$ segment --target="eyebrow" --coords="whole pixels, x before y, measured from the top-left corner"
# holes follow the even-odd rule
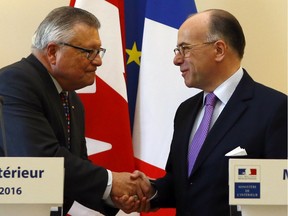
[[[191,45],[191,44],[184,42],[181,43],[176,46],[178,47],[187,45]]]

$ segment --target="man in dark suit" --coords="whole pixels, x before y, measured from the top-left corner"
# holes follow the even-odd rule
[[[84,10],[71,7],[61,7],[52,11],[40,24],[33,37],[32,54],[18,62],[1,69],[0,74],[0,95],[4,98],[3,113],[5,121],[7,144],[7,150],[1,140],[0,151],[0,156],[64,157],[65,174],[64,193],[64,214],[66,214],[75,200],[88,207],[101,212],[106,215],[115,215],[117,211],[117,203],[111,204],[110,198],[124,195],[128,196],[132,203],[129,208],[140,201],[133,201],[136,195],[142,199],[145,187],[149,189],[149,181],[143,182],[131,179],[131,174],[126,172],[120,173],[113,172],[102,167],[92,164],[88,159],[84,131],[84,109],[82,104],[74,90],[93,84],[97,67],[101,66],[105,49],[101,47],[101,42],[98,30],[101,25],[95,16]],[[68,101],[62,102],[59,93],[68,96]],[[65,109],[69,111],[65,114]]]
[[[179,28],[177,46],[175,53],[174,64],[179,66],[186,86],[202,89],[203,91],[182,103],[177,110],[174,121],[174,132],[166,168],[166,175],[152,182],[157,193],[150,203],[143,202],[139,211],[147,211],[154,208],[170,207],[176,208],[177,216],[230,216],[230,211],[228,199],[228,161],[231,157],[225,155],[238,147],[245,149],[247,155],[242,157],[247,158],[287,159],[287,96],[277,91],[255,82],[241,66],[241,61],[244,53],[245,39],[241,26],[234,16],[224,10],[209,10],[190,16]],[[188,149],[195,145],[195,139],[204,111],[205,96],[210,93],[216,94],[216,102],[207,135],[195,160],[194,166],[188,172]],[[191,154],[195,153],[195,148]]]

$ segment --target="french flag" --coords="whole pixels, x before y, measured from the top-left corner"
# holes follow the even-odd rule
[[[194,0],[147,0],[144,8],[145,12],[144,22],[140,69],[133,130],[133,147],[136,164],[136,168],[142,171],[152,178],[157,178],[163,176],[166,163],[168,157],[173,130],[173,121],[176,110],[179,104],[199,91],[195,89],[190,89],[186,87],[182,78],[178,67],[173,64],[174,53],[173,51],[177,44],[177,35],[178,29],[185,19],[191,14],[197,12]],[[164,216],[175,215],[175,210],[160,209],[157,213],[153,213],[153,215],[162,215]],[[130,84],[128,81],[128,88]]]
[[[178,29],[183,21],[192,13],[196,11],[194,1],[182,0],[175,1],[159,0],[156,1],[148,0],[146,6],[146,11],[143,36],[141,62],[140,67],[138,89],[136,104],[134,125],[133,132],[134,156],[138,159],[161,169],[165,167],[173,130],[173,119],[177,108],[181,102],[195,94],[197,90],[187,88],[184,83],[179,70],[173,63],[174,53],[173,51],[176,46]]]

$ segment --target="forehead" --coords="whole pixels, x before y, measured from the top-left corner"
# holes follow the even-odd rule
[[[76,24],[74,27],[75,35],[74,35],[72,40],[75,41],[76,41],[84,45],[89,45],[91,46],[96,44],[96,46],[99,45],[101,45],[101,41],[98,29],[94,27],[89,26],[84,24]]]
[[[207,13],[200,13],[194,15],[190,17],[183,23],[179,29],[178,34],[178,44],[183,43],[189,43],[191,42],[200,40],[200,41],[204,40],[207,36],[208,31],[209,17]]]

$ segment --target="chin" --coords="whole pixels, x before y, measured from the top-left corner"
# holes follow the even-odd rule
[[[88,79],[84,82],[85,86],[88,86],[94,84],[94,83],[96,79],[96,77],[94,76]]]
[[[191,82],[184,80],[186,81],[184,81],[186,86],[189,88],[193,87],[193,84]]]
[[[74,89],[77,90],[78,90],[86,87],[89,86],[93,85],[94,81],[92,82],[86,82],[79,85]]]

